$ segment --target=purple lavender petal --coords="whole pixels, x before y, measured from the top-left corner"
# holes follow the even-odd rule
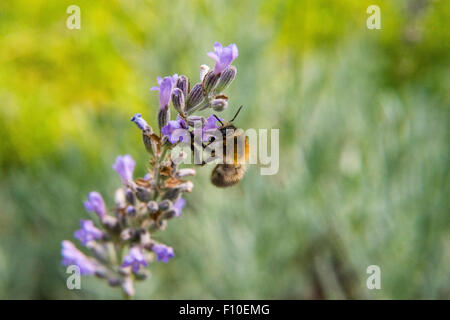
[[[177,74],[172,75],[174,76],[169,76],[165,77],[162,79],[161,77],[157,77],[158,86],[152,87],[150,90],[160,91],[160,108],[162,108],[166,107],[169,103],[171,98],[172,92],[173,89],[176,83],[178,78]]]
[[[125,184],[133,179],[133,174],[134,168],[136,163],[130,155],[125,155],[123,156],[118,156],[115,161],[114,165],[112,166],[115,171],[119,174],[122,179],[123,183]]]
[[[206,120],[202,128],[195,128],[194,131],[194,135],[199,135],[201,134],[203,142],[207,142],[210,137],[214,136],[214,132],[215,134],[219,126],[218,127],[217,122],[218,122],[214,115],[210,115]],[[222,121],[224,119],[220,118],[218,118]]]
[[[145,266],[144,267],[148,266],[148,264],[141,249],[138,247],[133,247],[129,250],[129,254],[126,256],[124,258],[123,264],[120,266],[125,267],[131,266],[133,272],[136,273],[138,272],[141,266]]]
[[[203,127],[203,130],[207,130],[216,129],[218,128],[217,122],[218,122],[216,117],[213,115],[212,115],[207,118]],[[223,120],[222,118],[221,120]]]
[[[147,130],[145,129],[149,128],[149,127],[146,121],[143,119],[141,114],[140,113],[136,113],[131,119],[131,121],[135,123],[138,127],[138,128],[142,130]]]
[[[184,119],[183,119],[178,116],[176,120],[169,121],[168,124],[161,129],[162,134],[166,135],[168,138],[169,142],[173,144],[184,140],[185,136],[187,140],[187,135],[189,135],[188,130],[187,132],[188,127]]]
[[[91,260],[75,247],[75,245],[70,241],[66,240],[62,242],[62,249],[61,253],[63,258],[61,262],[63,266],[76,265],[80,268],[80,274],[85,275],[91,275],[95,273],[96,267],[95,263],[91,261]]]
[[[216,42],[214,45],[214,52],[209,52],[208,55],[211,58],[216,61],[214,72],[216,74],[220,73],[230,65],[232,61],[238,57],[238,49],[235,44],[231,44],[224,48],[220,43]]]
[[[101,195],[97,192],[90,192],[88,196],[88,199],[84,203],[86,210],[95,212],[99,217],[101,220],[106,214],[106,207],[103,199]]]
[[[159,261],[166,263],[170,260],[169,259],[174,257],[174,253],[173,248],[167,246],[163,244],[154,244],[152,247],[152,251],[156,253],[157,257],[156,260]]]
[[[185,207],[186,203],[185,199],[181,198],[178,198],[175,203],[174,202],[173,208],[175,212],[175,216],[177,217],[181,215],[182,213],[182,209]]]
[[[99,229],[94,226],[93,221],[89,220],[81,220],[80,224],[82,228],[74,232],[74,237],[78,239],[82,242],[83,245],[87,245],[89,242],[97,240],[102,238],[103,236],[103,232]]]

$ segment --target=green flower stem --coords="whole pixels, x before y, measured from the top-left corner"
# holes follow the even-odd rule
[[[171,149],[169,146],[165,146],[161,147],[163,148],[161,153],[157,158],[154,169],[155,171],[155,175],[156,185],[157,187],[153,196],[153,200],[155,200],[157,199],[159,195],[160,180],[160,169],[161,163],[164,159],[166,155],[168,150]]]
[[[191,115],[191,114],[200,109],[205,107],[211,103],[209,102],[211,102],[209,97],[205,97],[205,99],[198,105],[194,107],[188,111],[187,110],[187,115]]]

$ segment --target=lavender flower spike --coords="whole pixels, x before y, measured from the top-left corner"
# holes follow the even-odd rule
[[[149,127],[149,126],[145,120],[143,119],[141,114],[140,113],[136,113],[131,119],[131,121],[135,123],[138,127],[139,129],[144,130],[148,129]]]
[[[87,245],[89,242],[97,240],[102,238],[103,236],[103,232],[94,226],[93,221],[89,220],[81,220],[80,224],[82,228],[76,231],[75,230],[74,237],[78,239],[82,242],[83,245]]]
[[[62,241],[62,264],[66,266],[77,265],[82,275],[93,275],[104,280],[112,287],[121,287],[126,299],[135,294],[135,282],[148,278],[149,274],[147,268],[153,260],[167,263],[175,256],[173,248],[156,240],[153,236],[153,232],[165,230],[172,219],[182,216],[186,206],[185,193],[193,191],[194,183],[187,178],[196,174],[196,169],[189,167],[179,167],[180,162],[189,156],[187,152],[177,149],[178,145],[190,146],[195,153],[213,142],[221,142],[223,137],[218,127],[225,122],[211,113],[224,110],[228,104],[228,97],[222,93],[236,77],[237,68],[231,64],[238,55],[238,49],[234,43],[224,47],[216,41],[213,52],[207,53],[215,62],[215,67],[201,66],[201,81],[195,84],[191,90],[187,76],[175,75],[157,79],[158,85],[150,89],[159,91],[159,107],[155,115],[158,127],[156,133],[139,112],[130,119],[140,129],[144,146],[151,156],[146,166],[147,172],[144,178],[138,178],[134,172],[136,161],[129,154],[117,156],[112,167],[120,177],[122,185],[115,191],[113,207],[106,207],[102,196],[97,192],[90,192],[84,204],[86,210],[95,212],[99,220],[81,220],[81,226],[74,232],[74,236],[90,251],[89,255],[82,252],[70,241]],[[177,112],[177,118],[171,121],[171,103]],[[198,115],[195,111],[209,111],[207,115]],[[216,158],[211,155],[203,163]],[[195,165],[199,159],[194,155]],[[192,139],[196,140],[194,144],[190,144]]]
[[[88,196],[88,199],[84,203],[86,210],[95,212],[99,217],[102,221],[106,213],[106,207],[103,199],[99,192],[90,192]]]
[[[214,69],[214,74],[219,74],[230,65],[232,61],[238,57],[238,49],[236,44],[231,44],[224,48],[219,42],[215,42],[214,47],[214,52],[209,52],[208,55],[211,58],[216,61]]]
[[[145,267],[149,266],[148,265],[147,261],[145,259],[144,255],[139,247],[132,247],[129,251],[129,255],[125,256],[124,261],[121,267],[126,267],[131,266],[134,273],[137,273],[139,270],[141,265]]]
[[[173,76],[168,76],[163,79],[161,77],[157,77],[158,86],[152,87],[150,90],[160,91],[160,109],[161,109],[169,105],[171,99],[172,91],[178,79],[178,75],[174,74]]]
[[[125,155],[123,156],[118,156],[115,161],[114,165],[112,166],[115,171],[119,174],[122,179],[122,183],[126,184],[133,179],[133,174],[134,168],[136,163],[130,155]]]
[[[156,260],[159,261],[166,263],[170,260],[169,259],[174,257],[174,252],[172,247],[169,247],[163,244],[154,244],[152,247],[152,251],[156,253],[157,257]]]
[[[62,250],[61,252],[63,259],[61,262],[63,266],[76,265],[80,268],[80,274],[85,275],[93,275],[96,269],[96,265],[86,256],[80,251],[76,248],[74,244],[70,241],[64,240],[66,241],[62,241]]]

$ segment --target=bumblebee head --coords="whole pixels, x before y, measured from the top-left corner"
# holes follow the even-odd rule
[[[236,128],[232,123],[236,118],[241,110],[243,106],[241,105],[231,120],[227,122],[223,122],[220,118],[215,115],[215,114],[213,115],[221,125],[222,126],[218,129],[222,132],[223,135],[225,133],[227,129],[237,130],[236,129]]]
[[[227,130],[229,130],[232,132],[234,132],[238,129],[230,122],[223,124],[219,129],[223,137],[227,135]],[[229,132],[228,134],[230,134]]]

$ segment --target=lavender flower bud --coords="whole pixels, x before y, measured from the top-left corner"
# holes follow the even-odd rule
[[[87,245],[96,240],[102,239],[104,232],[94,226],[93,221],[89,220],[86,220],[82,219],[80,223],[81,227],[82,228],[78,230],[74,233],[74,237],[80,240],[83,244],[83,245]]]
[[[175,165],[179,164],[180,163],[189,156],[188,155],[186,152],[181,151],[175,156],[173,156],[172,160]]]
[[[118,271],[119,275],[123,276],[127,276],[131,274],[132,272],[131,268],[121,267]]]
[[[113,231],[117,231],[119,226],[119,222],[117,218],[109,215],[106,215],[101,221],[103,226],[107,229]]]
[[[158,224],[158,229],[163,231],[164,230],[166,229],[167,225],[167,221],[163,220],[159,221],[158,220],[157,226]]]
[[[226,109],[228,105],[228,104],[227,100],[222,98],[217,98],[219,99],[214,99],[211,103],[212,107],[215,111],[220,112]]]
[[[131,267],[133,273],[137,273],[139,270],[141,266],[146,267],[148,266],[148,262],[146,260],[143,252],[141,248],[137,246],[136,246],[129,248],[129,254],[124,257],[123,262],[121,266],[122,268]]]
[[[135,237],[135,233],[133,229],[129,228],[128,228],[124,230],[120,233],[120,236],[121,240],[126,241],[133,239]]]
[[[138,281],[142,281],[148,278],[149,274],[150,273],[146,270],[143,270],[139,271],[140,272],[133,274],[135,275],[135,279]]]
[[[149,250],[151,248],[152,242],[149,232],[146,229],[140,236],[140,243],[142,247]]]
[[[184,112],[185,106],[185,97],[181,89],[177,88],[175,88],[172,93],[172,103],[176,110],[181,114],[185,113]]]
[[[159,77],[157,78],[158,86],[154,87],[153,87],[149,90],[154,90],[159,91],[160,95],[159,94],[160,102],[160,109],[165,107],[169,104],[171,96],[171,93],[178,79],[178,75],[174,74],[173,76],[164,77],[164,79],[163,79]]]
[[[164,220],[170,219],[174,217],[178,217],[182,215],[182,211],[186,204],[186,201],[182,198],[178,198],[169,209],[163,212],[160,217],[162,219],[166,219]]]
[[[169,142],[168,136],[164,135],[161,140],[161,145],[164,146],[169,146],[170,144],[170,140]]]
[[[68,266],[73,264],[77,265],[80,269],[80,274],[85,275],[90,275],[94,274],[97,267],[97,265],[92,258],[88,258],[85,254],[78,250],[72,242],[66,240],[62,242],[62,250],[61,252],[63,259],[61,262],[63,266]]]
[[[159,109],[158,114],[158,123],[160,130],[165,126],[167,125],[169,120],[170,120],[170,110],[168,105],[166,105]]]
[[[138,127],[138,128],[142,130],[146,130],[149,128],[150,128],[146,121],[143,119],[141,114],[140,113],[136,113],[131,119],[131,121],[135,123]]]
[[[182,215],[182,211],[186,204],[186,203],[185,199],[181,198],[178,198],[174,204],[173,207],[174,213],[177,217]]]
[[[172,247],[167,246],[163,244],[156,244],[152,246],[152,251],[156,253],[157,256],[156,261],[161,261],[165,263],[167,263],[169,260],[170,259],[174,257],[174,251]]]
[[[205,65],[201,65],[200,68],[200,81],[203,81],[205,76],[209,71],[210,70],[209,66]]]
[[[152,221],[152,222],[149,227],[149,231],[152,232],[158,231],[159,230],[163,230],[165,229],[167,225],[167,221],[165,220],[158,220],[156,221]]]
[[[237,70],[235,66],[230,65],[222,72],[218,83],[216,87],[216,92],[220,93],[221,92],[227,88],[232,82],[235,78],[237,73]]]
[[[220,76],[220,74],[216,74],[212,71],[209,71],[205,76],[202,82],[203,90],[204,95],[206,95],[213,91],[217,84],[219,80]]]
[[[158,212],[158,203],[155,201],[150,201],[149,203],[148,201],[147,207],[150,214],[154,214],[154,213]]]
[[[189,168],[182,168],[184,169],[180,169],[175,173],[175,177],[179,179],[180,178],[187,176],[195,176],[196,174],[196,173],[195,169]]]
[[[99,192],[90,192],[88,196],[88,200],[84,202],[84,207],[85,205],[86,210],[95,212],[99,217],[101,220],[106,214],[106,207],[103,199]]]
[[[127,202],[131,205],[135,205],[136,203],[136,198],[134,192],[130,191],[132,190],[127,190],[126,193],[126,198]]]
[[[109,277],[108,280],[108,284],[112,287],[117,287],[117,286],[121,285],[122,282],[120,278],[116,277]]]
[[[122,284],[122,288],[126,295],[132,297],[130,296],[134,296],[135,292],[134,285],[132,280],[130,277],[126,277],[123,281]]]
[[[161,217],[162,219],[166,219],[167,220],[172,218],[175,217],[176,213],[175,210],[171,209],[171,210],[166,211],[162,213]]]
[[[158,207],[160,211],[165,211],[171,208],[172,204],[172,201],[171,201],[167,199],[164,200],[159,203],[158,202]]]
[[[156,142],[149,136],[153,133],[150,131],[143,131],[142,136],[144,145],[147,151],[152,155],[156,154],[157,148]]]
[[[133,178],[133,173],[135,165],[136,164],[133,158],[129,155],[125,155],[123,156],[117,156],[115,162],[112,167],[118,173],[122,180],[123,184],[127,184],[131,182]]]
[[[201,83],[197,83],[192,89],[189,94],[188,97],[186,104],[186,111],[188,111],[193,108],[199,104],[204,100],[203,89],[202,85]]]
[[[116,190],[115,193],[114,199],[116,207],[118,208],[122,208],[126,207],[126,198],[124,190],[121,188],[120,188]]]
[[[133,206],[128,206],[126,209],[127,216],[128,215],[132,217],[135,217],[136,215],[136,208]]]
[[[166,191],[167,192],[163,195],[162,199],[165,200],[165,199],[173,201],[177,199],[180,195],[181,194],[181,190],[178,188],[173,188]]]
[[[138,199],[139,200],[143,202],[147,202],[151,200],[151,192],[146,189],[142,187],[137,187],[136,196]]]
[[[176,188],[183,192],[191,192],[194,186],[192,182],[191,181],[187,181],[187,182],[181,184]]]
[[[176,87],[180,89],[182,92],[185,99],[188,95],[189,91],[189,82],[186,76],[183,75],[179,76],[179,77],[177,81]]]

